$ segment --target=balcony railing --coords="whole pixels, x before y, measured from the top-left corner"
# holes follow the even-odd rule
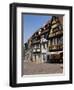
[[[40,40],[35,40],[31,43],[33,44],[40,43]]]
[[[49,34],[49,38],[57,36],[63,34],[63,30],[60,30],[54,33]]]
[[[39,34],[32,36],[32,40],[33,39],[40,36]]]
[[[60,44],[56,45],[50,45],[49,47],[49,51],[53,50],[57,50],[55,51],[62,49],[63,49],[63,44]]]
[[[40,33],[43,34],[49,31],[49,29],[45,30]]]
[[[59,23],[57,23],[53,25],[50,27],[53,29],[59,25]]]

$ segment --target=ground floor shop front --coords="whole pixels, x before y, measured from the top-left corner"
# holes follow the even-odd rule
[[[50,63],[54,62],[52,63],[63,63],[63,52],[61,51],[57,52],[53,52],[47,53],[38,53],[32,54],[32,58],[31,58],[33,62],[40,63],[48,63],[46,62]]]

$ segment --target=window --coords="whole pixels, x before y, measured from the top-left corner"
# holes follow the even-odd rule
[[[63,30],[63,26],[60,24],[58,27],[59,30]]]
[[[58,38],[58,44],[63,44],[63,36],[59,37],[61,38]]]
[[[43,59],[45,62],[46,58],[46,55],[44,53],[43,55]]]
[[[53,45],[53,39],[50,40],[50,45]]]
[[[48,44],[51,45],[50,39]]]
[[[49,33],[45,34],[44,38],[47,39],[48,35],[48,34]]]
[[[43,44],[43,48],[45,49],[45,44]]]
[[[54,32],[58,31],[59,30],[63,30],[63,25],[62,24],[58,24],[58,23],[54,25],[53,24],[52,28]]]
[[[54,43],[56,46],[57,44],[57,38],[55,38]]]
[[[40,58],[40,54],[38,54],[38,58]]]
[[[60,39],[60,44],[63,44],[63,35]]]
[[[54,45],[54,37],[52,40],[52,45]]]
[[[37,44],[37,48],[40,48],[40,44]]]
[[[33,47],[36,48],[36,45]]]
[[[32,46],[35,48],[40,48],[40,44],[38,44],[36,45]]]

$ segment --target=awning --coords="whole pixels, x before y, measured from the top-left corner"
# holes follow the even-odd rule
[[[64,52],[62,51],[57,51],[55,52],[47,52],[47,55],[54,54],[59,54]]]

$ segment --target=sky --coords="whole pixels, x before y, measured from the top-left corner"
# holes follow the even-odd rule
[[[22,16],[23,24],[22,22],[23,26],[22,24],[23,28],[23,39],[25,44],[28,40],[33,34],[35,32],[41,27],[49,20],[50,20],[52,16],[46,15],[41,15],[27,14],[23,14]]]

